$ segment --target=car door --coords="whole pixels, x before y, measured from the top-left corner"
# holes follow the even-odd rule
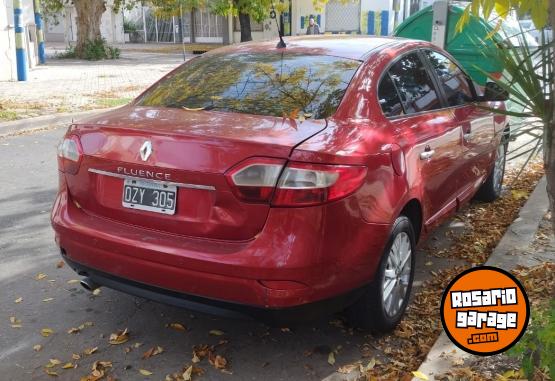
[[[452,110],[453,124],[462,126],[462,157],[464,164],[461,168],[460,175],[456,177],[460,183],[457,198],[459,203],[463,203],[472,197],[487,176],[493,159],[495,130],[493,113],[476,106],[476,92],[470,79],[454,61],[438,51],[424,49],[423,53],[428,61],[436,77],[448,107]]]
[[[405,154],[407,169],[406,175],[409,187],[420,189],[425,222],[427,226],[434,225],[457,208],[456,200],[459,189],[456,179],[462,153],[461,127],[452,123],[452,111],[446,109],[436,84],[427,65],[423,61],[421,56],[416,50],[397,59],[389,68],[382,78],[378,90],[379,102],[385,115],[389,118],[394,138]]]

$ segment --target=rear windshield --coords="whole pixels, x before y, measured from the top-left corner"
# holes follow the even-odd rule
[[[333,114],[337,108],[353,75],[360,65],[359,61],[343,58],[321,55],[307,55],[286,52],[278,53],[244,53],[207,55],[193,59],[149,89],[138,101],[138,105],[210,110],[211,109],[261,115],[295,117],[302,114],[307,118],[325,118]]]

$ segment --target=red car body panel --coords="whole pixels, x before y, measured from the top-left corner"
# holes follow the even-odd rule
[[[381,75],[395,57],[419,48],[432,48],[429,43],[396,39],[319,37],[290,39],[287,50],[310,54],[324,54],[363,60],[336,111],[328,120],[308,120],[301,123],[292,119],[219,112],[139,107],[133,104],[82,122],[67,131],[79,137],[84,157],[77,175],[60,174],[60,190],[52,212],[52,220],[57,242],[68,260],[80,266],[167,290],[264,308],[284,308],[307,304],[347,293],[372,281],[394,220],[411,201],[421,208],[421,234],[425,234],[472,197],[492,169],[495,150],[507,125],[505,116],[496,116],[472,104],[393,119],[385,118],[377,101],[377,89]],[[299,162],[367,166],[365,181],[356,192],[337,201],[316,206],[288,208],[240,201],[233,193],[224,174],[243,160],[260,156]],[[122,208],[123,175],[136,177],[161,176],[167,181],[204,186],[212,189],[180,188],[175,216]],[[243,44],[218,50],[229,53],[274,50],[275,42]],[[141,161],[139,151],[145,139],[152,141],[153,155],[148,165]],[[419,156],[428,147],[436,151],[433,160],[422,161]],[[466,142],[463,134],[472,132],[473,140]]]

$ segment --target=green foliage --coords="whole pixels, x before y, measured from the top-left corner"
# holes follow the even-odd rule
[[[16,112],[11,110],[4,110],[0,109],[0,121],[9,121],[18,119]]]
[[[136,23],[130,20],[124,20],[123,26],[125,34],[126,33],[133,33],[137,31],[137,27]]]
[[[120,98],[106,98],[100,99],[96,101],[96,104],[101,107],[115,107],[127,104],[133,99],[131,98],[124,97]]]
[[[109,46],[103,38],[99,38],[95,40],[87,40],[84,46],[81,58],[88,60],[115,59],[120,58],[120,49],[116,47]],[[69,46],[65,53],[57,56],[60,58],[77,58],[75,48]]]
[[[549,14],[549,0],[472,0],[467,6],[462,16],[457,24],[457,30],[461,31],[463,27],[467,24],[471,16],[483,17],[488,21],[494,10],[502,19],[507,17],[511,10],[515,10],[520,17],[529,13],[537,29],[541,29],[547,25]]]
[[[475,67],[490,79],[488,80],[497,84],[509,94],[510,100],[510,108],[506,110],[497,108],[490,111],[511,116],[511,137],[518,140],[520,136],[526,135],[521,145],[513,147],[508,159],[526,156],[521,172],[529,161],[545,148],[545,143],[551,141],[552,131],[549,127],[553,116],[554,107],[553,90],[553,72],[552,65],[554,57],[553,45],[545,43],[539,46],[533,46],[529,44],[524,32],[521,30],[509,36],[504,30],[500,32],[501,41],[497,43],[498,47],[496,57],[504,69],[500,79],[476,66]],[[485,50],[485,46],[491,41],[481,41]]]
[[[531,322],[525,334],[517,344],[507,352],[510,356],[522,358],[522,367],[528,379],[532,379],[536,368],[537,368],[549,374],[551,379],[555,381],[555,302],[552,301],[549,308],[533,311]]]
[[[68,45],[65,51],[61,53],[57,53],[56,56],[58,58],[62,59],[66,59],[77,58],[77,55],[74,46]]]

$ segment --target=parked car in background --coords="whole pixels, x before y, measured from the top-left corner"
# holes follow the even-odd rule
[[[394,329],[407,307],[413,281],[417,243],[474,196],[490,202],[500,195],[505,163],[507,119],[482,107],[502,107],[507,95],[490,83],[484,96],[478,96],[471,80],[450,55],[427,42],[401,39],[340,36],[315,36],[287,39],[287,48],[276,48],[276,42],[248,43],[217,49],[186,62],[153,85],[129,105],[72,125],[58,148],[60,189],[50,217],[62,256],[77,273],[85,277],[82,284],[90,290],[102,285],[136,295],[195,309],[210,308],[210,312],[235,311],[279,322],[300,316],[307,318],[346,308],[355,325],[385,331]]]

